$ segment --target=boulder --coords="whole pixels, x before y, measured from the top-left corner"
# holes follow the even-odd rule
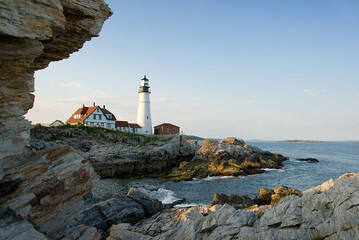
[[[311,163],[316,163],[320,161],[315,158],[301,158],[299,159],[295,159],[298,161],[303,161]]]
[[[215,193],[214,196],[213,200],[211,201],[210,206],[213,206],[218,204],[225,205],[223,204],[228,204],[232,206],[236,209],[242,209],[247,208],[256,204],[248,195],[244,194],[243,195],[233,194],[226,195],[221,193]]]
[[[101,201],[95,204],[91,205],[85,210],[79,214],[75,218],[68,227],[69,228],[68,232],[74,231],[73,229],[77,228],[79,225],[83,224],[90,227],[94,227],[104,233],[114,224],[125,223],[134,224],[141,220],[145,217],[145,211],[142,205],[124,195],[120,194],[116,194],[116,195],[109,199]]]
[[[140,190],[140,189],[133,187],[131,188],[130,188],[127,194],[127,198],[128,197],[143,205],[144,208],[147,216],[151,216],[158,212],[160,212],[163,210],[163,206],[161,202],[159,200],[152,198],[151,198]]]
[[[277,204],[281,199],[288,196],[293,194],[296,195],[300,195],[301,193],[300,191],[294,188],[290,188],[282,185],[277,187],[273,190],[274,192],[275,193],[271,195],[271,200],[270,204],[273,205]]]
[[[139,233],[130,231],[132,227],[131,226],[130,224],[122,223],[124,224],[113,225],[109,231],[109,237],[105,239],[108,240],[137,240],[141,239],[142,240],[147,240],[152,238],[149,236],[143,235]]]
[[[260,194],[253,199],[256,204],[261,205],[274,205],[276,204],[283,198],[293,194],[298,195],[302,194],[301,193],[300,191],[294,188],[290,188],[282,185],[277,187],[273,190],[265,188],[261,188],[260,190]]]
[[[266,188],[261,188],[260,190],[260,194],[253,199],[254,200],[256,204],[261,205],[268,205],[270,204],[272,199],[271,197],[274,193],[274,190],[273,190]]]

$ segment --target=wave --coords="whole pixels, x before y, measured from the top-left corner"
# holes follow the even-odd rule
[[[140,186],[136,186],[143,192],[146,193],[149,197],[157,199],[163,203],[164,204],[170,204],[180,199],[175,197],[175,193],[173,191],[163,188],[155,186],[150,185],[146,185],[144,188],[144,186],[138,187]]]
[[[202,180],[207,181],[218,180],[222,179],[237,178],[244,178],[244,176],[209,176],[207,177],[202,179]]]
[[[178,204],[173,207],[180,208],[190,207],[197,206],[205,206],[209,204],[205,204],[191,203],[186,203],[182,204]]]
[[[267,168],[263,168],[260,170],[268,171],[272,171],[285,172],[285,170],[283,169]]]

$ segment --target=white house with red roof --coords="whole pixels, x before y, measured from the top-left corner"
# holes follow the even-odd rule
[[[71,124],[83,124],[86,126],[95,126],[113,129],[117,129],[121,131],[126,132],[138,133],[141,127],[136,123],[129,123],[126,121],[117,121],[115,115],[103,106],[102,108],[94,103],[92,107],[87,107],[83,105],[65,122]]]

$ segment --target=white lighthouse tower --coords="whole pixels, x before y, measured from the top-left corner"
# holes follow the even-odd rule
[[[137,117],[137,122],[141,127],[140,133],[145,134],[151,135],[152,133],[152,123],[151,119],[150,102],[150,90],[149,81],[146,77],[146,74],[142,80],[141,78],[141,82],[139,92],[139,101]]]

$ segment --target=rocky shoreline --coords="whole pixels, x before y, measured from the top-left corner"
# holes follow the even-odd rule
[[[130,148],[129,156],[146,156],[141,161],[160,159],[164,156],[170,161],[177,158],[177,154],[188,155],[192,154],[194,161],[175,163],[180,165],[164,177],[170,178],[181,172],[185,168],[200,175],[188,175],[185,171],[186,181],[195,176],[206,176],[211,174],[236,175],[256,173],[265,167],[279,168],[286,157],[267,152],[245,144],[241,139],[229,138],[221,140],[205,140],[203,146],[199,147],[195,142],[188,142],[179,136],[166,139],[150,141],[143,136],[128,136],[98,129],[94,132],[79,128],[72,129],[38,128],[32,135],[29,148],[19,157],[23,163],[21,172],[7,168],[7,174],[18,174],[16,179],[9,181],[6,175],[0,188],[2,195],[0,217],[0,236],[5,239],[11,239],[13,235],[39,239],[102,239],[106,236],[108,240],[119,239],[310,239],[322,237],[321,239],[350,239],[358,234],[359,204],[359,174],[348,174],[301,193],[297,190],[281,186],[273,190],[262,188],[259,196],[253,199],[245,195],[233,195],[216,194],[210,206],[202,206],[178,208],[165,205],[139,187],[127,189],[120,186],[118,190],[101,194],[95,193],[98,177],[92,164],[121,158],[123,149]],[[202,171],[194,171],[187,167],[196,165],[200,161]],[[113,154],[98,150],[107,146]],[[164,171],[162,166],[155,171]]]
[[[0,131],[0,239],[31,239],[98,240],[106,238],[110,240],[119,239],[327,239],[355,239],[359,234],[359,188],[358,174],[348,174],[297,195],[292,195],[283,199],[275,206],[266,208],[262,207],[249,211],[235,208],[227,204],[201,207],[183,208],[163,208],[159,202],[133,190],[130,194],[112,194],[99,198],[92,195],[91,191],[98,178],[93,166],[97,167],[97,171],[104,177],[136,177],[136,171],[156,174],[170,169],[196,154],[197,149],[179,139],[174,141],[173,146],[158,145],[150,147],[163,150],[164,155],[146,155],[146,151],[131,153],[153,164],[145,169],[133,162],[125,161],[127,154],[117,156],[117,143],[125,143],[124,151],[138,145],[156,144],[151,139],[138,136],[129,137],[115,135],[110,132],[98,133],[90,133],[81,129],[60,131],[56,136],[56,130],[45,131],[42,137],[29,139],[31,124],[23,117],[34,104],[34,72],[47,67],[49,63],[67,58],[82,47],[85,42],[98,35],[105,20],[113,14],[104,0],[80,1],[71,0],[61,1],[6,1],[0,5],[1,14],[0,63],[1,94]],[[199,155],[200,161],[204,162],[201,173],[209,173],[210,166],[227,168],[232,162],[226,159],[219,165],[214,161],[204,159]],[[169,159],[174,165],[158,164],[157,157]],[[110,167],[113,160],[124,163],[118,165],[116,171],[112,171]],[[101,146],[109,146],[109,152],[101,152]],[[122,167],[129,167],[129,174],[123,174]],[[248,166],[258,166],[256,161],[249,161]],[[172,150],[176,152],[175,158],[170,154]],[[181,174],[186,178],[194,176]],[[95,164],[106,166],[102,169]]]
[[[344,175],[334,181],[330,180],[316,187],[307,190],[302,193],[288,196],[272,206],[253,207],[247,210],[237,209],[229,205],[199,206],[187,208],[179,208],[165,209],[159,213],[134,225],[124,224],[113,225],[109,231],[109,236],[106,240],[123,239],[217,239],[246,239],[257,240],[264,239],[268,240],[289,239],[324,239],[328,240],[343,239],[355,239],[359,234],[359,173]]]
[[[37,125],[31,131],[30,150],[34,152],[58,145],[70,145],[91,162],[97,174],[102,178],[127,178],[156,177],[166,181],[192,180],[194,178],[203,178],[207,176],[241,176],[260,173],[264,172],[263,168],[280,168],[287,158],[279,154],[274,154],[246,144],[242,139],[228,138],[221,140],[204,140],[202,147],[194,140],[187,141],[186,136],[152,137],[123,133],[116,131],[100,128],[79,126],[45,127]]]

